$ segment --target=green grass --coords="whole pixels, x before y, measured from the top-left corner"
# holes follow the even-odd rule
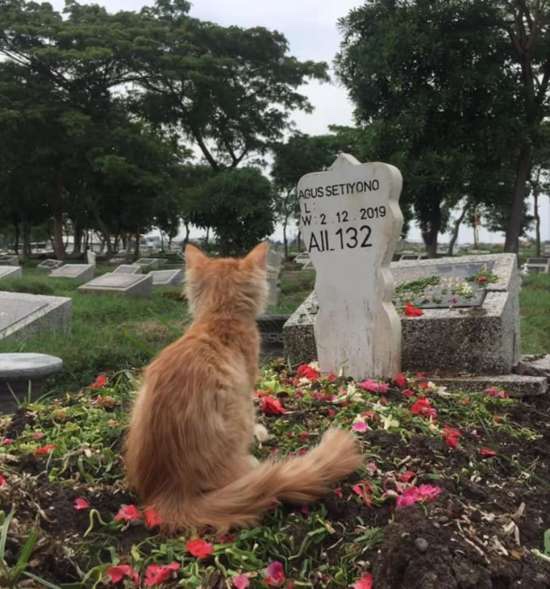
[[[180,288],[155,289],[151,299],[129,298],[112,295],[94,295],[78,293],[76,284],[71,279],[53,279],[33,267],[25,267],[24,278],[1,282],[1,290],[71,297],[73,301],[73,314],[69,333],[45,333],[26,340],[0,342],[0,352],[27,351],[49,353],[64,358],[65,372],[54,381],[56,391],[68,386],[77,387],[90,383],[99,372],[131,368],[140,368],[149,362],[157,352],[181,335],[188,317],[185,303],[179,298]],[[520,298],[521,308],[522,353],[550,353],[550,275],[532,275],[525,278]],[[268,310],[275,313],[291,314],[312,291],[315,279],[315,270],[300,271],[290,264],[281,274],[281,294],[278,306]],[[99,265],[97,274],[113,270],[109,265]]]
[[[280,286],[281,290],[279,304],[272,311],[276,313],[289,314],[293,312],[307,297],[313,289],[315,280],[315,270],[284,269],[281,274]]]
[[[35,269],[26,268],[24,278],[11,281],[2,281],[1,290],[72,297],[72,318],[69,332],[65,334],[60,332],[43,333],[25,340],[10,340],[0,343],[0,352],[20,352],[29,351],[53,354],[63,359],[65,368],[63,374],[55,380],[55,388],[67,386],[82,386],[90,383],[99,372],[144,366],[162,348],[181,335],[187,320],[186,305],[179,297],[180,287],[155,288],[151,298],[146,299],[104,294],[93,295],[79,293],[75,282],[69,279],[53,279]],[[113,267],[104,266],[98,268],[98,274],[108,271]]]
[[[520,298],[521,320],[522,352],[527,354],[550,353],[550,275],[537,274],[524,277]]]

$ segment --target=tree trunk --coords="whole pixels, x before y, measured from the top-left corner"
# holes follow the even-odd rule
[[[536,256],[539,257],[541,256],[541,223],[539,209],[539,190],[537,185],[534,189],[533,198],[534,196],[534,215],[535,221],[536,243]]]
[[[187,244],[189,241],[190,230],[188,221],[185,221],[184,224],[185,230],[184,245],[188,245]]]
[[[61,211],[56,211],[53,217],[53,245],[55,257],[59,260],[64,260],[65,256],[65,247],[63,239],[63,219]]]
[[[134,256],[135,260],[138,260],[140,256],[140,234],[138,230],[135,235],[135,239]]]
[[[31,248],[31,225],[27,222],[25,220],[22,224],[23,249],[23,256],[26,258],[30,258],[32,253]]]
[[[518,253],[519,249],[519,238],[521,233],[523,217],[523,209],[526,193],[526,184],[529,178],[531,167],[531,163],[532,149],[530,144],[524,144],[521,148],[518,163],[512,198],[512,206],[509,223],[507,229],[504,250],[505,252]]]
[[[205,241],[205,245],[208,246],[209,244],[210,231],[210,227],[208,227],[206,231]]]
[[[82,253],[82,249],[83,229],[81,224],[77,222],[73,222],[73,257],[80,256]]]
[[[441,228],[441,210],[440,206],[436,206],[431,209],[430,213],[431,217],[421,225],[421,233],[425,245],[426,253],[429,258],[433,258],[437,257],[438,236]]]
[[[20,230],[20,228],[19,221],[15,220],[14,221],[14,229],[15,233],[14,240],[14,250],[16,255],[19,255]]]
[[[288,219],[288,215],[285,215],[283,223],[283,236],[284,250],[284,254],[285,260],[289,260],[289,253],[288,242],[287,233]]]
[[[451,237],[449,244],[447,255],[450,256],[454,256],[454,248],[456,244],[458,237],[460,228],[470,208],[470,205],[467,201],[459,217],[455,220]]]

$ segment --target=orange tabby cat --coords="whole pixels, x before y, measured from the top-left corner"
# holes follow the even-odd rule
[[[268,461],[256,466],[250,453],[255,421],[252,395],[257,377],[260,338],[255,319],[264,306],[267,295],[266,271],[268,246],[263,242],[242,259],[210,259],[192,244],[186,247],[186,293],[195,319],[184,336],[164,349],[146,369],[144,383],[134,406],[125,448],[125,459],[129,483],[136,490],[144,504],[157,509],[168,530],[207,526],[221,530],[257,523],[262,513],[281,500],[303,503],[312,501],[327,493],[330,484],[355,470],[362,460],[351,433],[335,429],[327,431],[318,446],[305,455],[278,462]]]

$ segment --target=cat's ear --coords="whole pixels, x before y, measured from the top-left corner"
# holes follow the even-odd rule
[[[246,263],[249,264],[254,265],[263,269],[267,269],[267,257],[269,249],[269,243],[266,241],[264,241],[251,250],[245,258]]]
[[[197,267],[202,265],[208,261],[208,257],[197,247],[191,244],[187,244],[185,250],[185,258],[186,268],[190,268]]]

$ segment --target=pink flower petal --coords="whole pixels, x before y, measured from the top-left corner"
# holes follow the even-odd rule
[[[243,574],[241,574],[232,578],[232,586],[236,589],[246,589],[250,586],[250,582],[248,576]]]
[[[368,573],[364,575],[359,579],[359,580],[354,583],[353,588],[354,589],[373,589],[373,579],[372,574]]]
[[[85,510],[90,508],[90,504],[88,500],[82,497],[77,497],[74,501],[73,505],[75,510],[79,511],[81,510]]]

